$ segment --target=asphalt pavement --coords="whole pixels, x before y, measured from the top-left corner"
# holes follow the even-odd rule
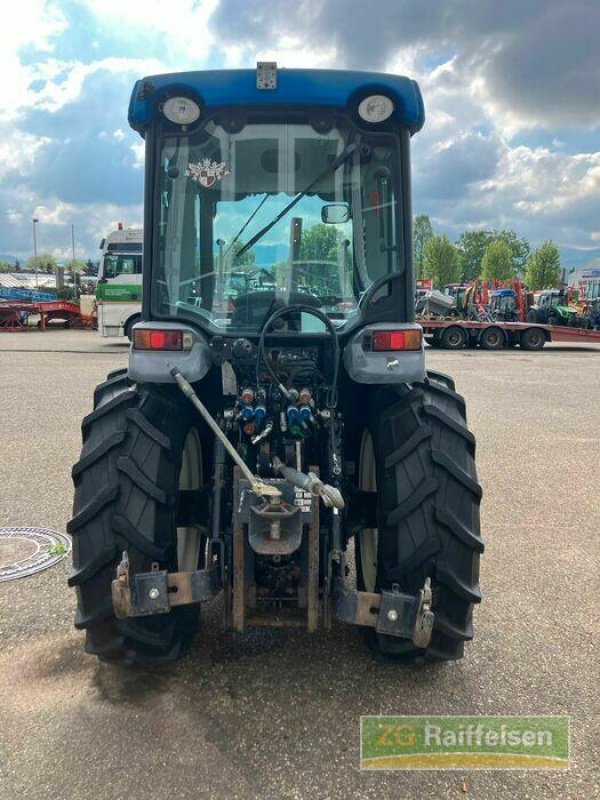
[[[219,600],[204,607],[202,629],[188,658],[171,668],[129,669],[104,666],[83,652],[83,635],[73,629],[74,593],[66,587],[68,561],[37,575],[0,585],[0,797],[6,800],[150,800],[166,798],[346,800],[350,798],[591,798],[600,796],[599,605],[600,458],[600,347],[553,346],[538,352],[427,351],[428,366],[453,374],[467,402],[470,427],[477,436],[479,477],[483,485],[482,530],[486,543],[481,579],[484,601],[475,611],[475,638],[462,661],[439,666],[407,667],[375,662],[358,629],[337,624],[330,633],[256,629],[236,638],[222,631]],[[127,363],[127,348],[90,332],[54,330],[0,335],[0,526],[27,525],[64,531],[72,504],[71,465],[79,458],[81,418],[89,411],[93,389],[109,371]],[[378,714],[430,714],[571,715],[571,770],[567,771],[360,772],[359,765],[359,715]]]

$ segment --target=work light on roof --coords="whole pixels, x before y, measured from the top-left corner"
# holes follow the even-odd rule
[[[185,125],[189,125],[195,122],[200,116],[200,108],[196,102],[186,97],[171,97],[163,105],[163,112],[167,119],[176,124]]]
[[[394,111],[394,105],[391,99],[384,95],[372,95],[363,99],[359,105],[358,110],[359,116],[365,121],[371,123],[379,123],[388,119]]]

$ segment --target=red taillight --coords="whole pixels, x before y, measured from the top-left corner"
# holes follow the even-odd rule
[[[421,331],[416,329],[401,331],[396,330],[386,331],[374,331],[372,338],[372,351],[390,351],[417,350],[421,349]]]
[[[142,329],[140,330],[134,330],[134,348],[137,350],[183,350],[183,332],[178,330],[154,330]]]

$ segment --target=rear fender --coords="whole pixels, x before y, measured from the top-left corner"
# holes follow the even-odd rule
[[[422,328],[417,323],[377,323],[366,326],[352,336],[344,348],[343,359],[345,368],[352,380],[366,384],[399,384],[420,382],[425,379],[426,372]],[[421,332],[421,347],[417,350],[373,351],[369,346],[375,331],[411,331],[417,330]]]
[[[133,341],[130,348],[128,375],[132,381],[142,383],[174,383],[170,370],[176,366],[190,383],[199,381],[206,376],[212,365],[212,354],[207,339],[202,334],[190,327],[181,324],[169,322],[139,322],[134,327],[134,331],[142,329],[157,330],[177,330],[192,336],[192,345],[190,349],[179,351],[168,350],[164,351],[135,350]]]

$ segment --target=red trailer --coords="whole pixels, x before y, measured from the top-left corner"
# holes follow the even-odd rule
[[[547,342],[570,342],[584,344],[600,344],[600,330],[592,330],[563,326],[554,326],[535,324],[524,322],[481,322],[457,319],[445,320],[436,320],[418,319],[423,329],[425,341],[432,346],[452,350],[478,346],[488,350],[496,350],[519,345],[524,350],[541,350]]]
[[[61,300],[31,303],[15,301],[7,301],[0,304],[0,331],[24,331],[26,327],[26,320],[29,315],[34,314],[41,316],[37,326],[44,331],[49,322],[53,320],[61,320],[65,328],[74,327],[95,327],[96,323],[95,316],[82,315],[79,304]]]

